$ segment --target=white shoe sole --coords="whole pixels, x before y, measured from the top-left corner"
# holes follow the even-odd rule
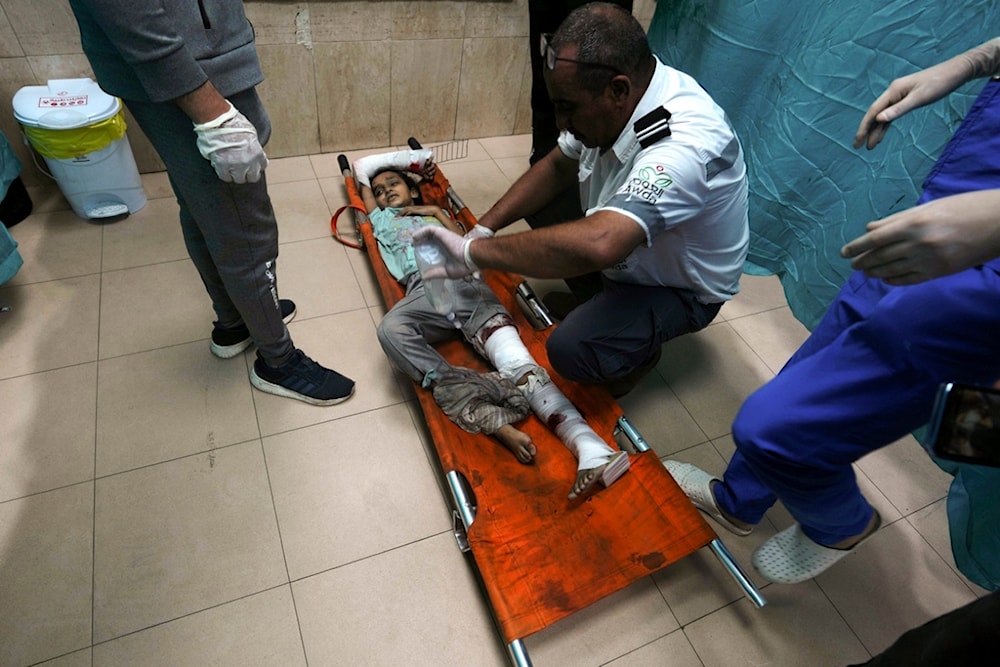
[[[711,483],[718,480],[710,474],[691,464],[670,460],[666,460],[664,465],[681,489],[698,509],[707,514],[729,531],[739,536],[748,536],[752,531],[752,527],[746,528],[739,526],[728,519],[723,515],[717,504],[711,489]]]
[[[802,533],[800,525],[796,523],[767,540],[754,552],[752,559],[753,566],[762,577],[774,583],[791,584],[803,582],[816,577],[850,554],[855,553],[858,547],[876,533],[881,523],[880,516],[871,532],[849,549],[833,549],[816,543]]]
[[[346,396],[330,399],[319,399],[295,392],[275,383],[265,380],[256,374],[255,368],[251,368],[250,375],[250,380],[252,385],[263,392],[278,396],[295,399],[312,405],[321,406],[331,406],[345,401],[352,397],[355,390],[353,386],[351,392]]]

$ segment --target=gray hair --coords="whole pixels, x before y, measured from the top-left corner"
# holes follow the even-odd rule
[[[655,66],[652,53],[644,30],[632,14],[618,5],[602,2],[593,2],[576,9],[566,17],[551,40],[551,46],[557,51],[570,46],[577,46],[576,60],[608,66],[626,75],[635,82],[647,80]],[[577,81],[588,92],[595,94],[603,90],[610,78],[608,68],[580,66],[577,71]]]

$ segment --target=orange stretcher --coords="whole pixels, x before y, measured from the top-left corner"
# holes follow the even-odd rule
[[[623,434],[632,447],[630,470],[614,483],[576,504],[566,498],[577,472],[575,457],[534,414],[516,426],[532,436],[538,450],[534,464],[521,465],[510,452],[488,435],[467,433],[455,425],[437,406],[430,391],[414,386],[453,499],[454,533],[461,550],[471,554],[512,663],[520,667],[532,665],[522,639],[708,545],[758,608],[766,601],[700,514],[604,389],[566,381],[550,368],[545,348],[546,331],[535,328],[551,324],[546,311],[520,276],[486,269],[482,275],[511,314],[528,349],[593,428],[614,449]],[[331,223],[334,236],[348,245],[366,249],[388,309],[403,296],[403,288],[388,271],[380,256],[366,210],[346,156],[338,157],[350,202],[335,213]],[[450,211],[468,230],[477,220],[454,192],[439,165],[434,179],[419,183],[424,200]],[[483,371],[492,369],[459,337],[436,348],[451,364]],[[338,217],[348,209],[355,211],[357,242],[345,238],[338,229]],[[421,146],[411,138],[413,149]]]

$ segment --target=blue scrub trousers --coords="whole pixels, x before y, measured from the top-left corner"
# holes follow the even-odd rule
[[[1000,377],[1000,258],[981,266],[912,286],[892,287],[855,271],[807,341],[774,379],[748,398],[734,421],[733,434],[737,449],[714,493],[721,508],[741,521],[756,525],[776,499],[780,499],[811,540],[828,546],[863,532],[874,512],[859,490],[851,463],[909,433],[927,421],[940,383],[951,382],[991,385]],[[969,191],[1000,188],[1000,82],[989,81],[925,181],[921,202]]]

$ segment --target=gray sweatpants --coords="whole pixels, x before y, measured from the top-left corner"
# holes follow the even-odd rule
[[[244,322],[262,357],[272,365],[280,365],[289,359],[294,349],[278,305],[276,262],[278,251],[278,231],[264,176],[257,183],[236,184],[220,181],[208,160],[199,153],[191,120],[173,103],[154,103],[125,100],[126,104],[164,163],[180,208],[180,220],[186,247],[210,296],[220,327],[232,327]],[[256,126],[261,144],[265,144],[270,134],[269,118],[254,88],[228,97],[232,104]]]
[[[386,313],[378,327],[377,333],[380,344],[393,365],[424,386],[430,386],[436,374],[451,366],[431,345],[455,336],[456,327],[433,309],[425,294],[423,283],[417,279],[406,295]],[[460,323],[462,336],[477,348],[476,335],[493,316],[508,313],[491,289],[481,279],[455,281],[458,287],[455,307],[456,321]]]

